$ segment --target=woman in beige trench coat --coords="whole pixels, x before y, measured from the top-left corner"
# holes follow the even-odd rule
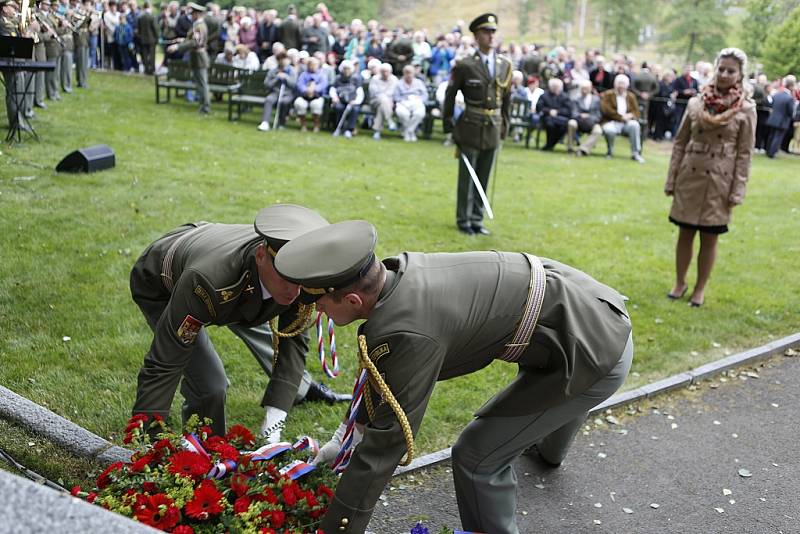
[[[704,292],[715,261],[719,234],[727,232],[733,207],[742,203],[749,174],[756,124],[756,112],[750,89],[744,80],[747,66],[747,58],[744,52],[735,48],[726,48],[721,51],[716,60],[714,76],[698,95],[689,100],[687,108],[675,139],[665,189],[666,194],[673,197],[669,220],[680,228],[676,248],[676,282],[667,296],[671,299],[681,299],[688,289],[686,277],[692,258],[695,234],[700,232],[700,247],[697,263],[697,279],[688,304],[699,308],[704,302]]]

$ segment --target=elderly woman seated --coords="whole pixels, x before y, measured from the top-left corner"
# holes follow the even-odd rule
[[[333,133],[334,137],[343,133],[345,138],[350,138],[355,127],[360,107],[364,99],[364,92],[360,76],[354,73],[354,63],[348,60],[343,60],[339,67],[340,74],[336,78],[329,90],[329,95],[336,114],[337,127]]]
[[[417,128],[424,118],[426,113],[425,103],[429,94],[424,83],[415,76],[416,68],[412,65],[406,65],[403,69],[403,75],[395,87],[393,98],[395,105],[395,112],[403,128],[404,139],[407,143],[417,141],[416,132]]]
[[[232,64],[234,67],[252,72],[260,69],[260,63],[257,55],[244,44],[237,44],[235,50],[236,52],[232,60]]]
[[[396,125],[392,119],[394,106],[393,95],[398,81],[392,72],[392,66],[388,63],[381,63],[378,69],[378,74],[371,78],[369,84],[368,89],[370,104],[374,112],[373,131],[374,129],[373,139],[379,140],[384,123],[387,122],[390,130],[396,129]]]
[[[324,101],[323,97],[326,93],[328,84],[325,76],[321,72],[319,68],[319,62],[315,57],[310,57],[307,61],[306,70],[299,75],[297,85],[297,91],[299,95],[294,102],[294,108],[299,120],[302,131],[306,131],[307,112],[311,112],[314,126],[314,133],[319,132],[320,128],[320,118],[324,105]]]
[[[267,74],[264,82],[268,92],[265,100],[261,122],[257,129],[261,131],[268,131],[270,127],[270,119],[273,107],[277,104],[277,126],[282,129],[285,124],[287,115],[293,100],[298,76],[295,68],[291,65],[291,61],[287,54],[282,52],[277,57],[278,66],[270,70]]]

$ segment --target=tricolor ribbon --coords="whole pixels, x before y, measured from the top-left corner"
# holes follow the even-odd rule
[[[208,472],[207,478],[221,479],[227,474],[233,472],[236,468],[238,464],[232,460],[227,460],[218,463]]]
[[[363,368],[354,386],[350,410],[346,425],[346,430],[342,440],[342,446],[332,465],[333,470],[337,473],[342,473],[349,463],[352,452],[351,450],[354,434],[355,423],[359,407],[363,399],[364,391],[367,380],[367,370]]]
[[[290,443],[286,442],[281,442],[279,443],[266,445],[252,452],[250,457],[251,461],[265,461],[291,449],[292,447]]]
[[[205,450],[201,444],[199,438],[194,434],[184,434],[183,441],[184,448],[192,452],[198,453],[207,458],[210,458],[210,455]]]
[[[339,374],[339,365],[336,350],[334,328],[334,323],[332,319],[328,318],[328,340],[330,349],[332,369],[328,366],[325,355],[323,328],[322,312],[318,312],[316,320],[317,342],[317,348],[321,366],[326,375],[331,378],[336,378]]]
[[[315,457],[319,451],[319,445],[316,439],[307,436],[302,436],[297,442],[293,444],[292,449],[299,451],[307,450],[311,453],[311,458]]]
[[[279,473],[293,480],[297,479],[308,473],[316,468],[316,466],[300,460],[296,460],[279,469]]]

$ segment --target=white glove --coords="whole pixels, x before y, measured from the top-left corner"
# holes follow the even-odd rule
[[[287,416],[287,412],[271,406],[267,406],[265,412],[265,417],[260,429],[261,435],[267,438],[267,442],[270,444],[275,444],[281,441],[281,432],[283,428],[283,423]]]
[[[339,426],[329,442],[321,447],[320,450],[313,460],[311,464],[328,464],[334,460],[340,451],[342,446],[345,433],[347,429],[347,425],[343,421]],[[353,438],[351,447],[353,448],[362,440],[363,434],[359,429],[359,425],[355,425],[353,429]]]

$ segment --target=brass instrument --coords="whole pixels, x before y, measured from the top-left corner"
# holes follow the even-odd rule
[[[71,31],[76,32],[77,30],[70,22],[65,16],[60,14],[55,11],[51,11],[51,14],[56,17],[59,21]]]
[[[39,11],[33,13],[33,16],[42,28],[48,33],[50,33],[60,46],[63,48],[66,46],[63,40],[46,20]]]

